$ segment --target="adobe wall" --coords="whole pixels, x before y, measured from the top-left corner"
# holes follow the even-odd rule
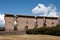
[[[58,23],[58,18],[46,18],[46,26],[49,27],[56,26]]]
[[[28,20],[28,24],[26,25],[28,25],[28,29],[33,29],[35,26],[34,19],[36,18],[28,18],[27,22]]]
[[[5,21],[5,31],[9,32],[10,31],[14,31],[14,16],[12,15],[5,15],[5,19],[4,17]]]
[[[17,17],[17,27],[18,31],[22,31],[25,30],[25,27],[28,26],[28,29],[33,29],[34,27],[34,18],[32,17],[26,17],[28,16],[23,17],[19,16],[21,17]]]
[[[37,17],[37,28],[43,27],[44,19],[43,17]]]
[[[45,21],[45,23],[47,27],[56,26],[58,24],[58,18],[57,17],[45,17],[45,20],[44,20],[44,17],[38,16],[37,17],[34,17],[35,16],[17,15],[16,17],[14,15],[7,14],[5,15],[5,23],[6,25],[5,25],[5,30],[9,32],[9,31],[15,31],[14,29],[15,27],[14,27],[14,22],[16,20],[17,21],[17,30],[16,31],[23,31],[26,30],[26,26],[28,29],[32,29],[35,28],[35,26],[38,28],[43,27],[44,26],[44,21]],[[36,21],[36,25],[35,25],[35,21]],[[14,18],[15,17],[15,18]]]

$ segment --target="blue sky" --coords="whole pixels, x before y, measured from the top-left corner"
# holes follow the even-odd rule
[[[3,14],[7,13],[12,14],[19,14],[32,15],[38,15],[40,14],[36,14],[32,13],[32,9],[38,5],[40,3],[46,5],[44,6],[49,6],[50,4],[54,4],[56,6],[58,14],[60,15],[59,13],[60,11],[60,0],[0,0],[0,13]]]

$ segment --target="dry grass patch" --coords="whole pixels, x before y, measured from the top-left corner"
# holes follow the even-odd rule
[[[28,35],[24,34],[26,35],[0,35],[0,40],[60,40],[60,36],[55,36],[43,35]]]

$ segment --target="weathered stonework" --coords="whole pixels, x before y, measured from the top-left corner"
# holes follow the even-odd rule
[[[56,26],[58,23],[58,17],[47,17],[45,18],[46,20],[46,26],[49,27]]]
[[[16,15],[16,16],[9,14],[5,14],[5,22],[6,26],[5,24],[5,30],[9,32],[11,31],[15,31],[15,30],[14,27],[15,29],[14,24],[15,19],[17,22],[16,28],[17,30],[16,31],[26,31],[28,29],[32,29],[36,27],[39,28],[44,26],[45,23],[46,27],[56,26],[58,23],[58,17],[49,17],[37,16],[36,17],[34,16],[21,15]],[[44,18],[45,18],[45,19],[44,20]]]
[[[43,27],[44,17],[37,16],[37,28]]]
[[[19,31],[23,30],[21,31],[26,30],[26,26],[28,30],[29,29],[33,29],[34,27],[34,21],[35,17],[33,16],[27,16],[21,15],[17,15],[17,23],[18,27],[17,25],[18,31]]]
[[[5,29],[7,32],[12,31],[14,31],[14,15],[9,14],[5,14],[5,19],[4,17],[5,21]]]

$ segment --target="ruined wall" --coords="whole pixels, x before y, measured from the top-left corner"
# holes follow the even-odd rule
[[[27,19],[23,17],[18,17],[17,20],[17,27],[18,31],[22,31],[25,30],[25,27]]]
[[[21,31],[26,30],[26,25],[28,29],[33,29],[34,27],[34,18],[26,17],[17,17],[17,27],[18,31]]]
[[[56,26],[58,23],[58,19],[50,18],[46,18],[46,26],[49,27]]]
[[[41,17],[37,17],[37,26],[38,28],[43,27],[43,23],[44,21],[43,17],[39,18]]]
[[[36,18],[28,18],[28,29],[33,29],[35,27],[34,20]]]
[[[44,20],[44,17],[38,16],[37,17],[31,16],[19,15],[16,16],[16,17],[13,15],[7,15],[9,14],[5,15],[5,22],[6,26],[5,24],[5,30],[8,31],[15,31],[14,29],[14,27],[15,29],[14,24],[15,19],[17,22],[16,30],[17,28],[16,32],[17,31],[23,31],[27,29],[32,29],[36,27],[34,26],[38,27],[36,28],[39,28],[44,26],[44,21],[45,21],[47,21],[45,23],[47,27],[56,26],[58,23],[58,18],[56,17],[45,17],[45,20]],[[36,21],[36,25],[35,24],[35,20]]]
[[[9,15],[10,16],[5,15],[5,29],[7,32],[10,31],[14,31],[14,17]]]

